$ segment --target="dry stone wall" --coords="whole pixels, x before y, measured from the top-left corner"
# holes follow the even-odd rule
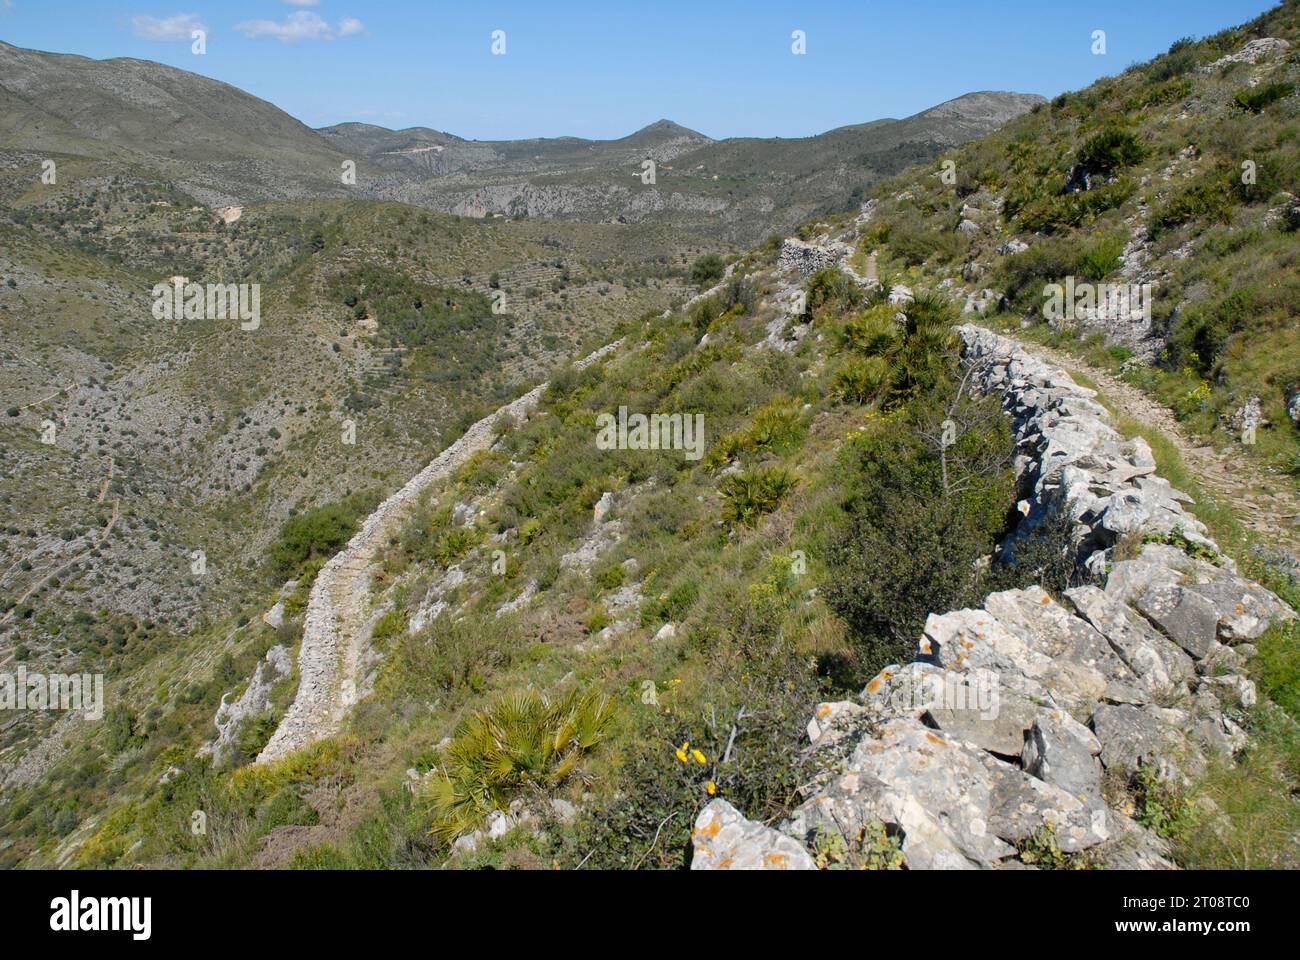
[[[378,551],[397,530],[410,508],[424,491],[492,444],[499,422],[523,418],[537,403],[548,385],[544,383],[474,424],[457,440],[370,515],[347,545],[321,568],[311,590],[305,614],[304,630],[298,661],[300,684],[294,700],[272,737],[257,758],[258,763],[273,761],[340,730],[348,712],[357,700],[369,601],[370,567]],[[600,360],[621,345],[619,340],[602,348],[576,364],[581,368]]]
[[[1198,521],[1183,509],[1191,500],[1156,475],[1156,464],[1145,442],[1124,440],[1093,393],[1027,353],[1017,342],[971,325],[958,329],[982,389],[999,394],[1014,423],[1024,519],[1008,545],[1061,514],[1069,518],[1075,546],[1095,582],[1068,591],[1060,602],[1039,587],[992,593],[981,607],[930,615],[913,663],[885,668],[853,701],[819,705],[807,731],[818,773],[791,819],[774,826],[753,823],[722,798],[708,804],[695,823],[693,869],[816,869],[818,853],[865,860],[880,851],[854,849],[884,830],[910,869],[1025,868],[1024,850],[1046,846],[1114,868],[1165,869],[1173,867],[1164,843],[1105,798],[1103,775],[1127,776],[1146,765],[1167,779],[1193,776],[1212,752],[1231,756],[1246,744],[1238,719],[1258,698],[1245,669],[1257,639],[1272,623],[1297,615],[1272,592],[1241,577]],[[1125,536],[1147,541],[1133,559],[1115,560],[1114,545]]]

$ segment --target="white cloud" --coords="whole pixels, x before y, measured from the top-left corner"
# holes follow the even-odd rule
[[[132,31],[135,36],[144,39],[162,42],[190,42],[192,30],[207,30],[206,26],[199,18],[197,14],[189,13],[179,13],[169,17],[157,18],[146,15],[137,15],[132,18]]]
[[[257,20],[240,22],[234,29],[252,39],[271,37],[285,43],[295,43],[305,40],[333,40],[336,36],[344,37],[358,34],[365,28],[361,20],[351,17],[345,17],[339,23],[337,31],[314,11],[297,11],[288,15],[284,21]]]

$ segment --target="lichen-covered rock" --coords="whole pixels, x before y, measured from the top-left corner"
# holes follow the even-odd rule
[[[1137,602],[1137,609],[1154,623],[1171,639],[1196,659],[1203,659],[1213,651],[1217,644],[1218,612],[1211,601],[1179,585],[1161,585],[1150,588]]]
[[[1094,812],[1083,800],[1000,759],[974,745],[908,718],[885,723],[878,739],[864,737],[839,774],[831,778],[814,797],[800,806],[785,830],[795,836],[808,839],[825,830],[857,832],[873,820],[898,829],[907,866],[914,869],[991,867],[1016,853],[1015,843],[1030,839],[1045,829],[1052,831],[1062,850],[1076,852],[1106,841],[1110,834],[1104,809]]]
[[[812,745],[825,746],[838,741],[853,731],[857,721],[866,711],[864,707],[851,701],[840,701],[831,703],[821,703],[815,708],[813,718],[809,720],[806,730],[809,741]]]
[[[1041,710],[1036,718],[1025,740],[1021,758],[1022,767],[1025,772],[1062,789],[1086,803],[1091,811],[1100,811],[1103,817],[1106,809],[1101,786],[1102,767],[1098,758],[1102,746],[1094,733],[1062,710]]]
[[[692,835],[693,854],[691,870],[813,870],[817,867],[807,850],[792,838],[744,817],[727,801],[715,798],[697,816]]]
[[[1140,707],[1126,704],[1102,704],[1093,713],[1092,726],[1102,747],[1100,757],[1105,768],[1132,772],[1149,763],[1162,764],[1162,772],[1171,772],[1168,768],[1172,758],[1185,756],[1191,749],[1182,731],[1188,728],[1190,718],[1185,712],[1148,705]]]
[[[1174,692],[1195,675],[1194,665],[1187,653],[1155,629],[1142,617],[1095,586],[1087,585],[1067,591],[1066,595],[1080,615],[1102,634],[1151,696]]]

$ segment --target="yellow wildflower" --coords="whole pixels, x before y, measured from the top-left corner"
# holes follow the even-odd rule
[[[715,782],[709,781],[706,785],[706,790],[709,796],[713,796],[717,793],[717,788]]]
[[[702,765],[707,762],[704,754],[698,749],[691,750],[691,755],[697,763]]]

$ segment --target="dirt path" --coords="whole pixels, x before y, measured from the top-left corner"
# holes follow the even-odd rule
[[[1186,465],[1206,491],[1230,507],[1242,524],[1268,542],[1300,554],[1300,495],[1289,479],[1251,458],[1231,450],[1221,452],[1210,446],[1193,444],[1171,411],[1136,387],[1078,357],[1058,349],[1018,340],[1026,351],[1046,359],[1072,373],[1076,371],[1095,383],[1105,399],[1122,415],[1156,428],[1176,446]]]
[[[433,484],[445,478],[477,452],[488,448],[494,440],[497,423],[506,418],[520,418],[535,406],[548,384],[543,384],[479,421],[370,515],[345,548],[328,561],[320,571],[310,591],[298,661],[300,681],[295,699],[256,762],[269,762],[339,731],[359,696],[362,661],[369,638],[369,621],[373,612],[370,593],[371,571],[382,549],[397,532],[420,495]],[[621,340],[600,349],[575,365],[581,369],[617,348]]]

